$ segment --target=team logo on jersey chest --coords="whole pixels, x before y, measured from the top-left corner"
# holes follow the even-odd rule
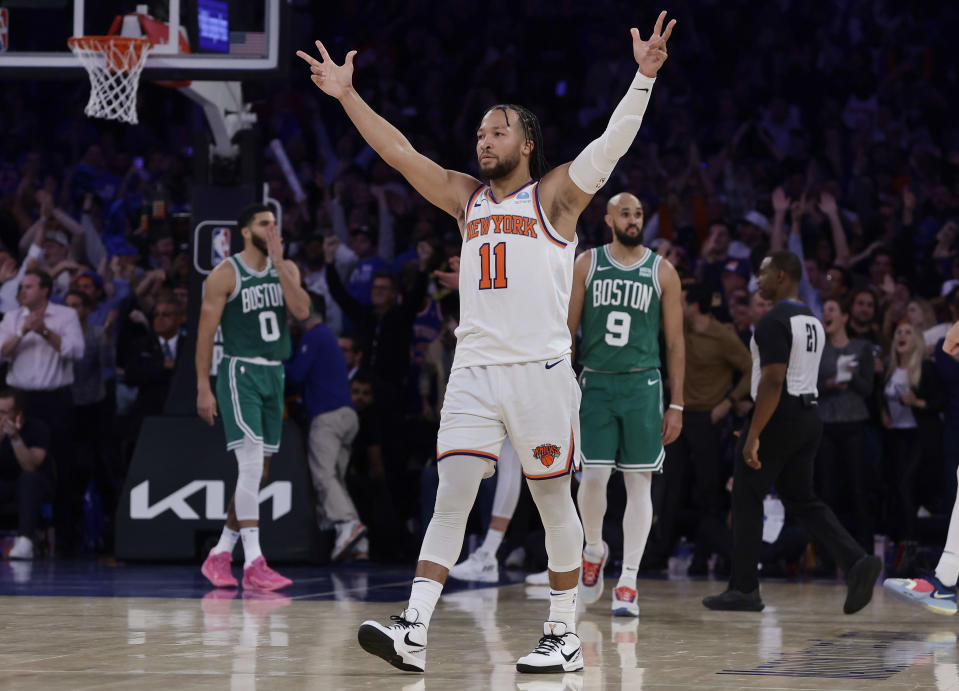
[[[554,444],[543,444],[536,446],[533,450],[534,457],[542,462],[545,467],[550,467],[560,455],[561,451],[561,447]]]

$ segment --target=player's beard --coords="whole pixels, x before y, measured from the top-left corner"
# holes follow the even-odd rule
[[[618,241],[626,247],[635,247],[640,245],[644,239],[640,228],[634,224],[622,230],[614,226],[614,233]],[[634,237],[626,232],[631,228],[636,228],[637,232]]]
[[[255,233],[251,231],[251,242],[265,257],[269,254],[265,239],[259,236]]]
[[[519,164],[520,160],[520,155],[518,151],[512,157],[500,157],[496,159],[496,163],[489,167],[484,168],[482,163],[480,163],[480,169],[481,177],[490,180],[496,180],[505,177],[514,171]]]

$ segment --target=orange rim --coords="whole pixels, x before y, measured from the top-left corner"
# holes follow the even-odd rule
[[[144,50],[148,50],[152,45],[149,39],[141,37],[105,36],[82,36],[68,38],[68,44],[72,51],[84,50],[102,53],[106,56],[107,68],[113,72],[129,72],[139,61]]]

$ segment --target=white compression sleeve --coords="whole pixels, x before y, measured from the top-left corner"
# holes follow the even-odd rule
[[[597,548],[601,550],[603,522],[607,507],[607,487],[613,468],[600,466],[587,466],[583,469],[577,497],[587,547]]]
[[[264,466],[264,451],[262,442],[256,442],[245,436],[242,445],[235,450],[238,466],[238,476],[235,492],[235,511],[237,519],[241,521],[258,520],[259,512],[259,492]]]
[[[623,477],[626,489],[627,499],[623,519],[624,550],[623,561],[623,568],[630,567],[633,573],[638,571],[652,523],[653,511],[651,493],[651,480],[653,475],[649,472],[623,472]]]
[[[430,561],[449,569],[454,565],[461,551],[468,517],[476,498],[480,483],[488,467],[487,461],[470,456],[454,455],[445,458],[438,463],[439,481],[433,514],[424,537],[419,556],[419,561]]]
[[[574,160],[569,167],[569,176],[578,187],[588,194],[593,194],[604,185],[619,159],[627,152],[640,128],[655,80],[637,72],[627,92],[614,111],[605,131],[600,137],[589,144]]]
[[[572,498],[570,484],[570,474],[558,477],[540,480],[528,480],[528,487],[539,512],[545,532],[545,543],[548,559],[548,569],[554,572],[563,573],[579,568],[582,556],[583,540],[583,529]]]

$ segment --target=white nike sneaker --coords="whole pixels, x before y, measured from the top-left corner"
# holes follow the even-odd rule
[[[611,612],[613,616],[634,617],[639,617],[638,597],[637,590],[624,586],[614,588],[613,595]]]
[[[16,537],[12,546],[8,554],[8,559],[13,559],[28,560],[33,559],[34,552],[32,539],[22,535]]]
[[[580,598],[585,605],[592,605],[601,598],[604,587],[604,570],[609,557],[609,549],[607,543],[602,541],[603,554],[599,562],[591,561],[587,557],[584,549],[579,577],[579,592]]]
[[[523,673],[558,673],[579,671],[583,669],[583,659],[580,639],[573,633],[567,632],[567,625],[561,622],[547,621],[544,624],[544,634],[537,645],[531,653],[519,659],[516,665],[517,671]]]
[[[364,650],[383,659],[401,671],[424,672],[427,643],[427,631],[425,626],[419,622],[419,614],[416,609],[409,608],[398,616],[394,615],[390,617],[394,623],[386,627],[372,620],[364,621],[358,632],[358,642]]]
[[[498,563],[495,556],[481,549],[477,549],[462,562],[453,566],[448,575],[458,580],[495,583],[499,581]]]
[[[540,572],[530,574],[526,576],[525,583],[529,585],[549,585],[549,570],[545,570]]]

